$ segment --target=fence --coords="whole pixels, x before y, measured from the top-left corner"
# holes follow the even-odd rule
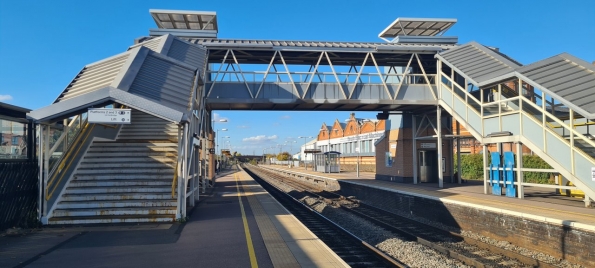
[[[0,231],[13,227],[35,227],[38,223],[37,215],[38,193],[38,165],[36,161],[29,161],[25,162],[0,162]]]

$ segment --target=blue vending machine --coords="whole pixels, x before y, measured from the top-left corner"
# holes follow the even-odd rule
[[[504,183],[506,187],[506,196],[509,197],[516,197],[516,187],[514,183],[515,181],[514,172],[514,168],[515,160],[513,152],[507,151],[508,152],[504,152],[504,156],[503,175]]]
[[[500,164],[501,162],[500,157],[500,153],[498,152],[492,152],[491,155],[491,163],[489,167],[490,185],[491,183],[492,189],[492,194],[495,195],[501,195],[500,176]]]

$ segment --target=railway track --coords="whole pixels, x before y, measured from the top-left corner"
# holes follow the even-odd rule
[[[243,169],[250,175],[279,202],[297,218],[332,250],[348,264],[352,267],[409,267],[389,256],[335,224],[303,203],[282,191],[260,176],[268,176],[260,171],[252,169]]]
[[[395,234],[402,239],[416,242],[433,249],[448,257],[474,267],[559,267],[520,254],[516,252],[503,249],[487,243],[428,225],[361,203],[357,200],[347,198],[337,193],[328,192],[279,173],[267,169],[251,166],[250,170],[257,170],[261,177],[268,177],[268,180],[274,180],[293,189],[290,193],[295,199],[302,200],[307,197],[316,198],[328,204],[332,204],[347,212],[362,218]]]

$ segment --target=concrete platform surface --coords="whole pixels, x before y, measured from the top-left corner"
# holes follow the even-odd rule
[[[10,236],[0,237],[0,267],[256,267],[341,267],[349,267],[342,260],[278,203],[244,172],[234,170],[221,173],[217,179],[214,188],[204,196],[194,208],[188,220],[184,223],[48,227]]]
[[[436,200],[447,203],[453,203],[506,214],[547,222],[584,229],[591,232],[595,232],[595,208],[585,208],[582,199],[556,195],[552,189],[548,189],[532,187],[525,187],[526,198],[522,199],[484,194],[483,181],[467,181],[461,184],[453,183],[444,183],[445,188],[439,188],[437,183],[422,183],[418,184],[384,181],[375,179],[375,173],[361,171],[358,178],[356,172],[324,173],[306,170],[302,167],[291,167],[276,165],[264,165],[267,167],[295,172],[304,173],[371,187],[375,187]]]

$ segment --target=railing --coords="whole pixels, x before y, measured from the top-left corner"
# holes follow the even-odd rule
[[[175,197],[175,193],[178,181],[178,161],[176,161],[175,166],[175,168],[172,183],[171,195],[173,199]]]
[[[443,100],[449,104],[453,110],[468,122],[470,112],[480,117],[481,121],[491,118],[508,116],[518,114],[519,118],[519,134],[526,136],[536,133],[524,133],[522,125],[529,123],[522,121],[524,117],[543,128],[541,144],[535,144],[553,159],[562,157],[570,160],[570,166],[564,166],[564,164],[560,164],[574,176],[578,178],[575,160],[577,156],[585,159],[591,166],[595,166],[595,158],[588,151],[595,152],[595,142],[590,138],[575,129],[574,118],[574,112],[569,110],[570,118],[567,123],[550,112],[554,109],[547,109],[552,105],[556,105],[556,100],[553,100],[549,103],[542,100],[541,105],[534,103],[530,98],[534,97],[543,100],[547,98],[534,93],[534,96],[521,95],[516,91],[505,86],[501,87],[500,92],[505,93],[501,95],[499,100],[482,103],[474,97],[466,90],[446,76],[442,74],[441,81],[441,87],[450,91],[451,96],[442,96]],[[559,144],[563,144],[569,148],[568,153],[560,152],[553,153],[548,147],[548,143],[554,142],[547,136],[555,137]],[[454,107],[456,104],[455,99],[466,105],[464,115],[456,111],[462,110]],[[481,129],[473,129],[481,136],[477,138],[481,140],[486,134],[482,122]],[[500,127],[504,126],[503,120],[499,120]],[[444,97],[452,97],[452,100],[445,100]]]
[[[211,71],[206,74],[211,79],[207,82],[213,82],[260,83],[264,82],[275,83],[292,83],[337,83],[352,84],[356,83],[363,84],[379,84],[388,83],[397,84],[401,83],[406,84],[429,84],[425,77],[428,77],[429,83],[434,84],[436,75],[432,74],[401,74],[357,73],[344,73],[322,72],[313,73],[311,72],[273,72],[251,71]]]
[[[66,172],[70,167],[74,156],[77,155],[90,134],[94,126],[88,123],[86,118],[80,122],[79,130],[75,131],[76,134],[71,134],[74,138],[68,147],[66,153],[63,153],[59,160],[55,162],[54,166],[49,174],[45,191],[46,200],[49,200],[52,196],[60,183],[64,177]],[[58,141],[52,149],[56,148]],[[67,132],[64,136],[70,135]],[[50,155],[54,151],[50,150]]]
[[[49,153],[50,157],[49,165],[50,175],[54,173],[58,167],[57,163],[62,163],[62,159],[70,146],[74,141],[74,140],[79,134],[82,128],[86,121],[86,114],[74,116],[68,124],[62,131],[66,131],[66,133],[62,133],[59,138],[55,141],[50,141],[50,149]]]

